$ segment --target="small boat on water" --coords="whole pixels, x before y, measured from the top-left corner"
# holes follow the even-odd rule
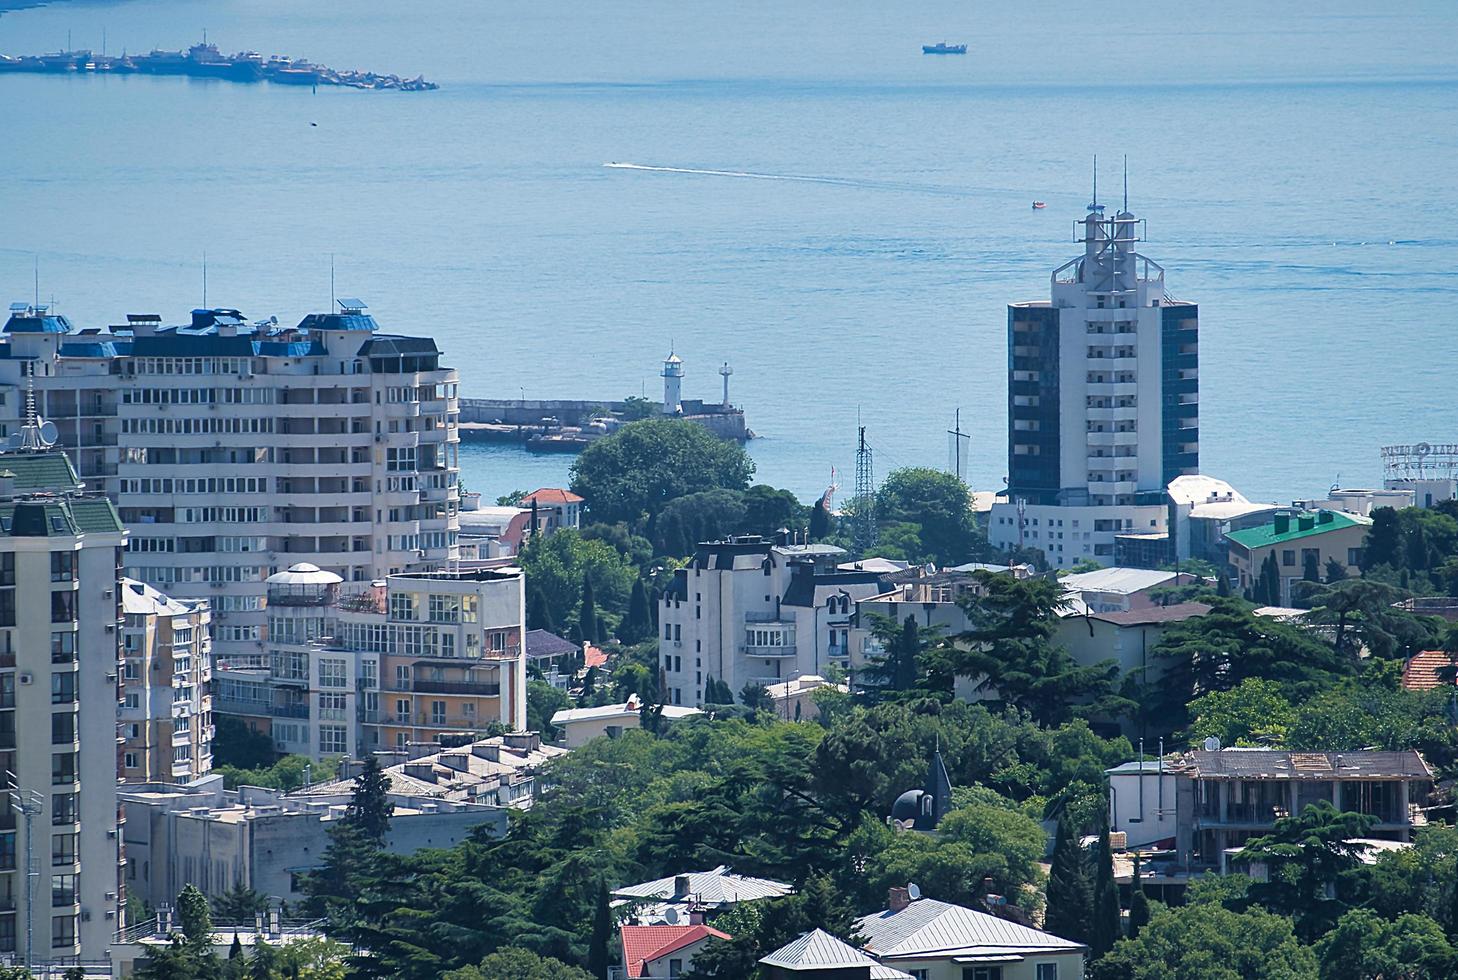
[[[950,44],[944,41],[936,44],[922,46],[923,53],[929,55],[965,55],[967,52],[967,44]]]
[[[1036,201],[1036,200],[1032,202],[1032,209],[1037,210],[1045,209],[1046,205],[1044,201]]]

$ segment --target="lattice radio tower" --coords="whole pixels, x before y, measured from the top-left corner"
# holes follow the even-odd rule
[[[866,442],[864,426],[858,426],[858,446],[856,460],[855,506],[853,516],[853,542],[857,552],[863,554],[876,544],[877,536],[877,524],[875,512],[875,496],[873,452]]]

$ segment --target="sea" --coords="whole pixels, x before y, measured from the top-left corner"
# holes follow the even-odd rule
[[[954,467],[954,441],[972,487],[1000,488],[1006,471],[1006,303],[1047,297],[1051,270],[1075,255],[1074,228],[1094,193],[1110,204],[1127,202],[1147,224],[1146,254],[1164,266],[1171,295],[1201,304],[1201,467],[1257,499],[1281,501],[1381,481],[1380,446],[1458,440],[1458,5],[1450,0],[1174,3],[1145,0],[974,2],[967,0],[544,0],[64,0],[0,15],[0,52],[180,49],[198,41],[434,80],[439,92],[397,93],[150,77],[0,76],[0,299],[52,302],[79,326],[104,326],[141,311],[178,323],[204,302],[286,322],[327,307],[333,294],[362,297],[386,330],[434,335],[470,397],[610,399],[661,392],[660,364],[671,350],[686,361],[685,396],[719,400],[722,364],[732,365],[731,400],[748,414],[758,479],[812,499],[834,484],[841,499],[853,489],[858,426],[864,426],[878,477],[901,466]],[[464,482],[489,496],[566,481],[571,458],[476,445],[462,447]],[[923,56],[921,44],[967,43],[966,56]]]

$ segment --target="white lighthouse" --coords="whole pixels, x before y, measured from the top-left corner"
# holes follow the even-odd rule
[[[681,409],[681,395],[682,381],[684,374],[683,362],[676,354],[672,353],[665,359],[662,374],[664,381],[663,413],[670,415],[677,414]]]

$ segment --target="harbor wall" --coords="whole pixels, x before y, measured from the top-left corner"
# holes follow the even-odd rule
[[[460,398],[460,422],[465,423],[500,424],[514,426],[541,427],[545,418],[555,418],[560,426],[571,427],[584,425],[595,416],[625,412],[628,407],[624,401],[564,399],[504,399]],[[720,438],[742,442],[751,437],[743,411],[731,406],[686,399],[682,402],[683,418],[700,424]],[[662,402],[652,402],[653,408],[661,413]]]

